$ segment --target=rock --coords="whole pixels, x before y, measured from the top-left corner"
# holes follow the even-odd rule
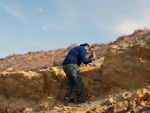
[[[121,101],[123,102],[119,102],[115,104],[114,108],[114,112],[117,113],[125,113],[127,111],[128,105],[128,101]]]
[[[145,101],[141,101],[143,102],[140,102],[140,105],[143,107],[147,106],[146,105]]]
[[[129,100],[127,101],[131,100],[132,97],[133,99],[133,93],[129,92],[126,92],[122,93],[122,94],[117,96],[116,98],[116,102],[127,100]]]
[[[137,90],[138,96],[138,101],[143,101],[148,100],[150,96],[150,92],[147,91],[149,90],[143,89],[139,89],[141,90]]]
[[[114,110],[114,105],[106,105],[101,107],[104,113],[105,112],[113,112]]]
[[[127,100],[131,101],[134,100],[138,100],[138,95],[137,91],[133,91],[135,92],[132,92],[132,96]]]
[[[150,86],[146,86],[146,88],[149,92],[150,90]]]
[[[146,105],[150,107],[150,101],[148,101],[147,100]]]
[[[3,83],[2,87],[3,87],[0,92],[0,94],[1,94],[8,98],[13,97],[15,97],[27,99],[37,100],[43,96],[44,88],[44,78],[42,74],[33,72],[13,72],[9,73],[5,72],[4,73],[0,73],[0,78],[2,79]]]
[[[33,109],[31,108],[27,108],[22,112],[25,113],[32,113],[33,111]]]
[[[140,98],[144,96],[148,91],[147,89],[140,89],[138,90],[137,91],[138,97]]]
[[[116,86],[124,88],[132,89],[144,87],[148,85],[149,85],[150,81],[150,48],[149,44],[145,43],[148,41],[150,41],[150,34],[148,31],[148,33],[141,36],[135,36],[132,41],[131,39],[132,47],[131,45],[130,47],[128,43],[127,46],[122,46],[116,45],[109,48],[111,49],[108,49],[108,52],[105,57],[104,61],[104,65],[101,78],[102,82],[104,87],[109,88],[107,87],[112,87]]]
[[[133,108],[133,112],[138,113],[142,108],[142,106],[138,105],[134,110]]]
[[[65,107],[67,106],[63,107],[64,110],[72,110],[72,107],[67,107],[69,106]]]
[[[94,111],[97,113],[102,113],[102,109],[100,108],[96,108]]]
[[[119,95],[116,97],[116,102],[119,102],[124,100],[123,96],[121,95],[123,94]]]
[[[75,113],[88,113],[85,111],[78,111]],[[88,112],[91,113],[93,112]]]
[[[90,110],[85,113],[97,113],[93,111],[94,110]]]
[[[133,96],[131,92],[126,92],[122,94],[122,96],[124,100],[128,100]]]
[[[102,108],[98,107],[98,108],[93,109],[86,112],[87,113],[102,113]]]
[[[40,104],[40,108],[43,109],[49,109],[50,105],[51,104],[47,102],[43,102],[45,103]]]
[[[136,101],[130,101],[129,104],[129,106],[127,106],[131,109],[134,109],[136,106]]]
[[[107,106],[108,105],[111,105],[115,103],[115,100],[112,98],[108,98],[106,101]]]
[[[65,74],[63,71],[62,67],[51,67],[53,68],[42,69],[37,72],[22,72],[24,71],[16,72],[1,72],[0,75],[0,95],[4,95],[7,98],[14,97],[26,99],[33,100],[37,101],[44,97],[49,98],[47,97],[51,97],[54,99],[63,100],[65,95],[65,89],[67,81]],[[102,85],[100,81],[100,77],[99,72],[100,74],[100,68],[88,66],[83,66],[80,68],[83,81],[83,95],[86,97],[95,96],[93,97],[99,96],[102,88]],[[72,95],[76,95],[74,90]]]

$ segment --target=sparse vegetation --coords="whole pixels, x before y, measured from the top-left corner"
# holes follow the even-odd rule
[[[78,45],[74,43],[70,45],[66,50],[68,50],[68,51],[72,49],[72,48],[77,46]]]
[[[6,71],[10,72],[23,70],[26,71],[35,71],[42,68],[42,69],[45,68],[53,66],[60,66],[62,63],[69,50],[78,45],[76,44],[72,44],[66,49],[61,49],[45,51],[29,52],[28,53],[23,55],[17,54],[13,53],[15,54],[10,55],[5,58],[0,58],[0,72]],[[126,36],[125,35],[123,36],[118,37],[117,40],[108,44],[103,44],[95,43],[91,45],[92,49],[96,52],[97,59],[101,58],[101,57],[105,56],[106,52],[106,51],[111,45],[120,44],[128,41],[133,38],[133,36],[137,34],[137,33],[150,32],[147,30],[136,30],[132,35]]]

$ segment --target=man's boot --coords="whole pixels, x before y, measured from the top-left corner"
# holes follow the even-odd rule
[[[74,99],[72,99],[69,97],[65,97],[64,102],[65,100],[65,104],[66,106],[69,105],[69,104],[74,102]]]
[[[81,96],[77,96],[76,104],[77,102],[77,104],[84,103],[89,100],[85,98],[84,98]]]

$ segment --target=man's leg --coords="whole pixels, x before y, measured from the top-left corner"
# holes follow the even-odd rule
[[[66,74],[67,79],[67,83],[65,91],[65,100],[64,98],[65,102],[65,105],[67,105],[71,102],[74,102],[74,99],[70,99],[70,98],[72,91],[73,87],[74,89],[75,82],[73,77],[72,76],[72,70],[74,70],[70,67],[73,65],[69,64],[71,65],[67,65],[63,66],[64,71]]]
[[[75,86],[77,98],[77,103],[83,103],[87,101],[87,99],[83,98],[82,95],[82,80],[79,69],[77,67],[77,71],[75,79]]]
[[[72,90],[74,87],[75,83],[73,79],[71,77],[67,76],[67,83],[65,91],[65,97],[70,97],[72,92]]]
[[[80,75],[78,75],[75,79],[75,85],[76,95],[78,96],[82,96],[82,79]]]

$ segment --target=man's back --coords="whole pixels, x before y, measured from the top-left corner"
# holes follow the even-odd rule
[[[70,50],[63,63],[62,62],[63,65],[68,64],[77,64],[79,67],[81,63],[82,62],[86,64],[92,61],[91,58],[86,58],[86,48],[85,50],[84,46],[76,46],[78,47],[74,47],[74,48]]]

